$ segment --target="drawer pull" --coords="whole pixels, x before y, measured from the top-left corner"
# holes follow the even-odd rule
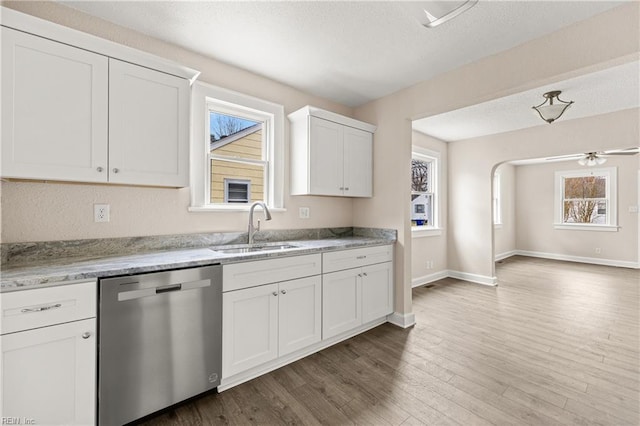
[[[62,307],[61,303],[33,308],[26,308],[21,310],[22,313],[34,313],[51,310],[52,309],[56,309]]]
[[[357,259],[366,259],[366,255],[360,255],[362,256],[357,256]]]
[[[84,339],[88,339],[91,335],[91,333],[90,332],[86,332],[82,334],[82,338]]]
[[[281,290],[281,292],[283,295],[287,293],[286,290]]]
[[[272,294],[274,296],[278,296],[278,294],[275,290]]]

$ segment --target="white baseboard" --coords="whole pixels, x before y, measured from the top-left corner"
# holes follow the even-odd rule
[[[555,253],[540,252],[521,250],[516,250],[514,254],[518,255],[541,258],[556,260],[584,263],[627,268],[639,269],[640,267],[639,262],[623,261],[611,259],[594,258],[568,255]]]
[[[387,321],[392,324],[402,328],[407,328],[411,327],[415,325],[415,313],[402,314],[394,312],[387,317]]]
[[[449,277],[449,270],[443,270],[432,274],[426,275],[416,278],[412,279],[412,288],[418,287],[435,281]]]
[[[516,250],[512,250],[498,254],[495,255],[494,259],[495,261],[499,261],[510,257],[518,254],[518,251]]]
[[[476,274],[469,273],[458,271],[449,270],[448,275],[449,277],[474,283],[485,285],[494,286],[498,286],[497,277],[493,277]]]

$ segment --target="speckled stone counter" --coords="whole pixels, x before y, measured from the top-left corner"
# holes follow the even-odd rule
[[[244,241],[241,233],[227,234],[195,234],[189,235],[105,240],[102,246],[98,240],[83,240],[71,242],[57,242],[24,244],[20,247],[4,247],[3,263],[0,272],[0,292],[5,292],[68,284],[80,280],[92,280],[98,278],[216,264],[224,264],[252,260],[378,245],[391,244],[396,241],[396,231],[364,228],[341,228],[337,231],[318,232],[320,230],[288,231],[274,231],[263,233],[259,242],[285,242],[295,247],[272,251],[263,251],[235,254],[219,252],[215,249],[227,248]],[[153,241],[152,246],[133,243],[142,240]],[[25,247],[31,251],[31,256],[25,255]],[[5,253],[13,251],[13,260]],[[122,253],[117,256],[118,245]],[[131,253],[134,245],[137,252]]]

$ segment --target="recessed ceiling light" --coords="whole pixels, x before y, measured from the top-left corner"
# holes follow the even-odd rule
[[[474,6],[479,0],[463,0],[461,1],[429,1],[427,6],[423,8],[427,21],[422,23],[425,27],[432,28],[442,24],[454,18]]]

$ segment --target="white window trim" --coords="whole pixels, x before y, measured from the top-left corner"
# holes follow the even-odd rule
[[[606,168],[584,169],[555,172],[554,211],[554,229],[563,230],[598,231],[611,232],[616,232],[619,230],[617,212],[617,167],[608,167]],[[581,223],[577,224],[563,223],[563,202],[564,198],[563,187],[563,178],[568,177],[581,177],[588,173],[607,176],[607,182],[606,191],[609,203],[608,223],[604,224],[589,224]]]
[[[440,227],[440,210],[441,206],[440,199],[441,195],[440,174],[440,166],[441,156],[439,152],[413,145],[412,148],[412,158],[423,158],[432,161],[432,177],[433,179],[432,186],[435,190],[434,191],[435,206],[433,206],[433,224],[425,226],[412,226],[411,229],[413,238],[431,237],[442,235],[443,228]]]
[[[280,105],[237,92],[197,81],[192,87],[192,114],[190,168],[190,194],[191,204],[188,210],[192,212],[239,211],[248,211],[251,204],[241,205],[209,204],[207,194],[208,183],[206,177],[210,132],[208,125],[209,106],[211,101],[215,102],[216,108],[226,103],[233,106],[239,106],[250,114],[253,112],[259,116],[269,116],[273,125],[262,131],[268,132],[273,144],[268,152],[268,160],[270,164],[267,177],[271,190],[266,201],[271,211],[284,211],[284,107]]]
[[[492,187],[493,195],[492,193],[493,211],[493,222],[494,228],[498,229],[502,228],[503,223],[502,218],[502,186],[501,173],[495,171],[492,182]]]

